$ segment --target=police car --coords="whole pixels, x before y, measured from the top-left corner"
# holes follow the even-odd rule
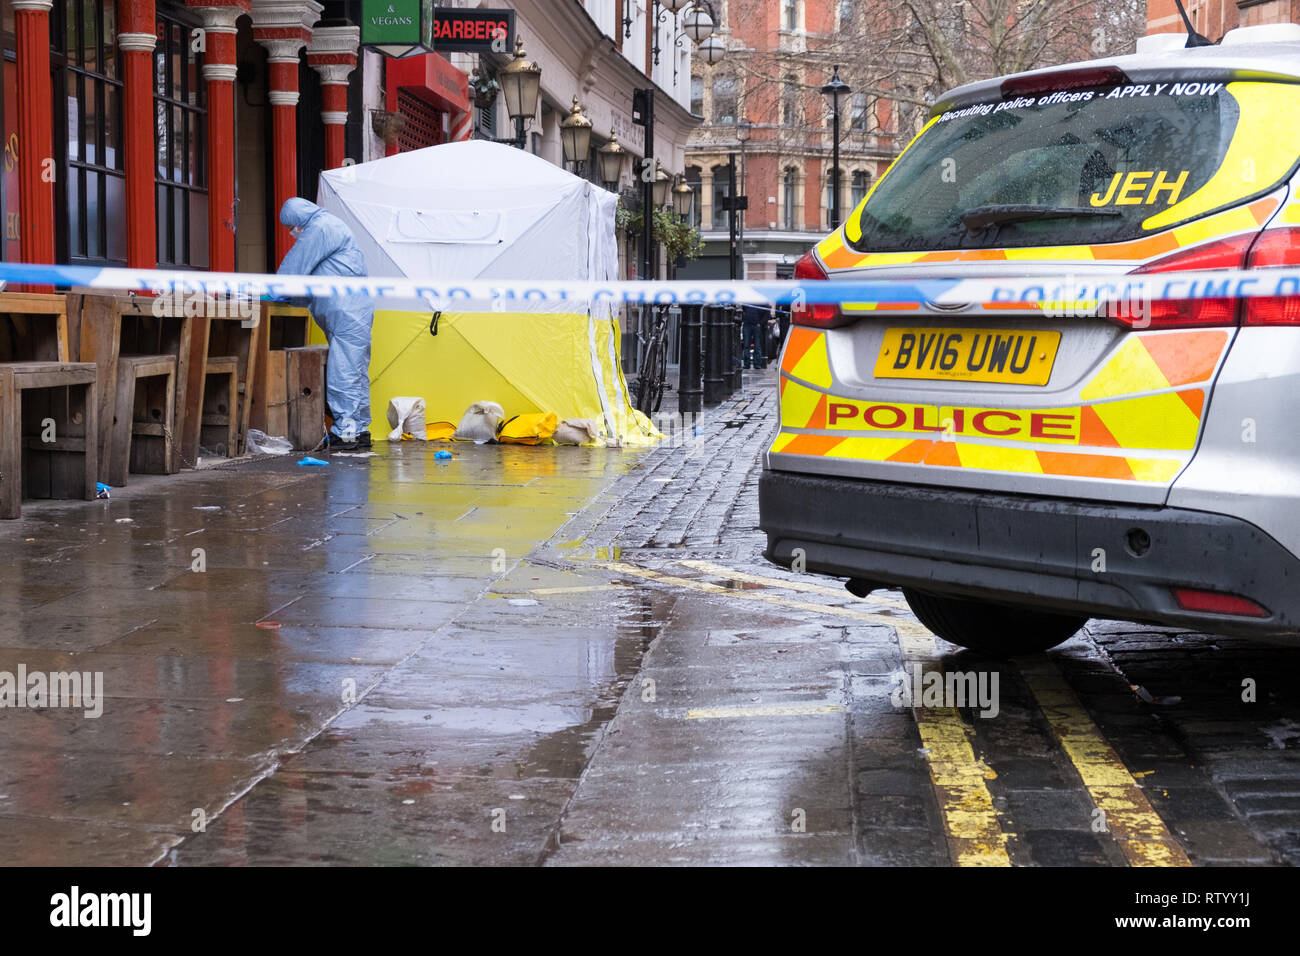
[[[899,586],[921,623],[950,642],[995,654],[1032,653],[1066,640],[1091,617],[1141,621],[1234,635],[1300,635],[1300,295],[1245,299],[1217,296],[1129,303],[988,302],[844,302],[798,308],[780,362],[780,428],[765,457],[759,501],[768,559],[787,567],[847,578],[851,593]],[[805,280],[1024,278],[1300,267],[1300,25],[1272,25],[1231,30],[1217,46],[1188,48],[1177,34],[1143,38],[1135,54],[1024,73],[959,87],[937,103],[923,129],[841,226],[800,261],[795,276]]]

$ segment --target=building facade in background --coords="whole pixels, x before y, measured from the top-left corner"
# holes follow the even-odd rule
[[[1300,0],[1185,0],[1184,5],[1196,30],[1216,42],[1229,30],[1239,27],[1281,23],[1300,23]],[[1186,32],[1174,0],[1149,0],[1147,7],[1147,33]]]
[[[789,278],[796,260],[831,226],[833,120],[820,88],[829,80],[835,65],[853,90],[840,107],[840,210],[846,217],[902,148],[899,107],[875,76],[867,83],[866,65],[849,38],[869,28],[868,0],[716,0],[714,7],[721,16],[727,55],[711,66],[698,57],[693,67],[691,109],[704,120],[687,145],[687,182],[696,192],[693,216],[705,239],[705,254],[680,274],[704,277],[726,277],[729,265],[729,213],[724,204],[730,188],[730,156],[736,156],[736,192],[748,198],[748,210],[743,214],[742,275],[752,278]]]
[[[434,52],[395,60],[360,46],[360,26],[371,2],[347,0],[0,0],[0,128],[5,143],[0,205],[5,231],[0,253],[5,260],[272,272],[293,240],[276,220],[281,203],[294,194],[313,199],[321,170],[471,136],[508,137],[514,133],[502,101],[475,105],[467,79],[475,68],[490,76],[510,58],[490,52]],[[629,121],[633,88],[656,86],[656,153],[670,172],[682,172],[686,138],[697,122],[689,113],[690,45],[676,48],[664,22],[652,29],[646,0],[461,0],[436,7],[512,8],[529,57],[542,67],[542,97],[527,134],[526,148],[553,163],[563,162],[558,127],[576,95],[594,122],[593,151],[615,133],[634,156],[644,152],[643,130]],[[579,173],[598,176],[590,162]]]

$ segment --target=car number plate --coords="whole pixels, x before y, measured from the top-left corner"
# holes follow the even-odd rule
[[[874,370],[875,377],[1044,385],[1048,382],[1062,333],[1054,331],[988,329],[888,328]]]

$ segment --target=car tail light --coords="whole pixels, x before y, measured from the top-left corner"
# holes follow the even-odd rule
[[[849,323],[852,319],[844,314],[836,304],[816,304],[804,302],[795,302],[791,308],[791,320],[794,324],[819,328],[831,328]],[[795,280],[829,280],[829,275],[811,250],[796,262],[794,273]]]
[[[1173,588],[1173,594],[1181,609],[1192,611],[1250,617],[1267,617],[1271,616],[1269,611],[1254,601],[1240,596],[1226,593],[1193,589]]]
[[[1008,79],[1001,84],[1000,91],[1004,99],[1043,93],[1106,86],[1126,86],[1131,82],[1123,71],[1112,66],[1050,72]]]
[[[1144,328],[1173,328],[1236,325],[1238,320],[1238,299],[1230,297],[1179,300],[1159,300],[1148,303],[1146,316],[1139,309],[1135,315],[1124,303],[1111,303],[1107,309],[1107,317],[1122,325]],[[1209,243],[1164,257],[1134,270],[1134,274],[1146,274],[1221,269],[1241,269],[1246,267],[1247,254],[1257,234],[1251,233]]]
[[[1300,266],[1300,228],[1265,229],[1250,252],[1249,268],[1287,267]],[[1243,325],[1300,325],[1300,295],[1270,297],[1253,297],[1246,300],[1243,317]]]

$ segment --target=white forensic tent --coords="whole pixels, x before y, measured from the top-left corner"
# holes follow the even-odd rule
[[[445,280],[615,279],[618,265],[614,225],[617,196],[531,154],[509,146],[481,140],[435,146],[321,173],[317,202],[348,224],[365,256],[369,274]],[[646,418],[632,408],[621,369],[618,320],[611,304],[585,301],[530,301],[503,312],[478,303],[472,311],[442,312],[431,335],[433,312],[428,304],[405,302],[376,308],[370,368],[372,413],[381,420],[391,397],[407,395],[425,398],[427,421],[455,421],[475,401],[497,401],[509,415],[552,410],[561,418],[593,418],[608,435],[633,444],[659,437]]]

